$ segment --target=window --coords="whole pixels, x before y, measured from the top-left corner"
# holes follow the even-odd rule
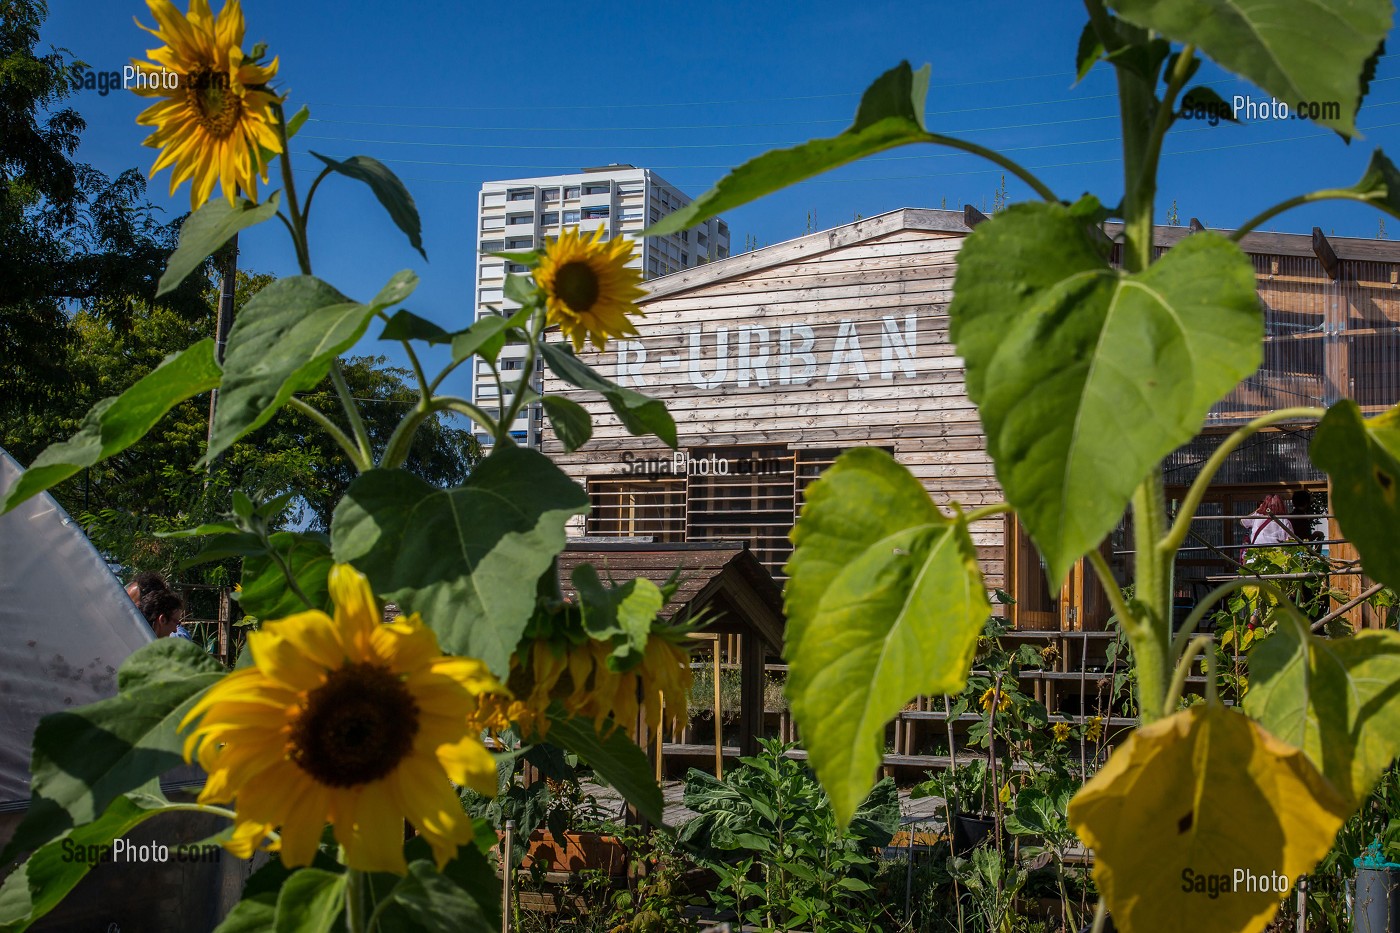
[[[504,359],[500,361],[500,367],[502,371],[517,370],[523,369],[523,359]]]
[[[729,250],[726,246],[720,245],[717,251],[718,258],[723,259],[729,257]]]
[[[680,260],[683,267],[689,265],[690,260],[688,252],[682,252],[680,256]]]
[[[564,187],[564,191],[563,195],[565,200],[578,199],[580,195],[580,188],[577,186]]]
[[[575,224],[579,222],[580,216],[580,211],[576,209],[574,210],[565,210],[563,213],[563,222],[566,224]]]
[[[620,212],[620,219],[625,221],[634,220],[639,220],[643,219],[643,210],[639,207],[623,208]]]
[[[541,200],[545,202],[557,202],[560,198],[560,188],[547,188],[541,190]]]
[[[650,211],[650,221],[654,224],[659,222],[661,218],[661,214],[659,208],[653,207]]]
[[[556,211],[542,213],[540,221],[542,225],[556,225],[559,221],[559,213]]]
[[[594,183],[590,184],[586,184],[582,186],[582,194],[586,196],[588,195],[607,194],[610,190],[610,185],[606,183]]]
[[[607,219],[611,213],[609,207],[603,206],[598,207],[592,207],[583,209],[581,215],[583,220]]]
[[[680,231],[680,241],[688,243],[689,241],[689,231]]]
[[[697,232],[696,242],[698,246],[705,247],[708,243],[708,236],[703,232]]]
[[[529,201],[534,199],[534,189],[516,189],[509,192],[507,201]]]
[[[499,240],[486,240],[481,242],[480,249],[481,253],[490,253],[502,251],[505,247],[505,241]]]
[[[507,220],[507,225],[519,225],[532,224],[534,221],[534,216],[531,214],[510,215]]]
[[[514,237],[506,240],[506,248],[510,250],[527,250],[533,248],[533,237]],[[499,248],[494,251],[500,251]]]
[[[724,222],[720,221],[717,225],[718,235],[721,237],[727,237],[729,234],[729,229]]]
[[[490,218],[483,218],[481,222],[481,230],[486,231],[501,230],[505,225],[503,219],[499,217],[492,217]]]
[[[529,266],[517,263],[511,262],[506,264],[506,272],[514,274],[523,274],[528,272]]]

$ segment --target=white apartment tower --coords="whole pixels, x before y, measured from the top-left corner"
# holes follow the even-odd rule
[[[639,269],[646,280],[730,256],[729,226],[717,217],[673,235],[640,239],[639,232],[692,200],[651,170],[615,164],[571,174],[486,182],[480,190],[475,295],[477,316],[492,314],[510,315],[520,305],[505,298],[503,290],[506,273],[526,273],[526,268],[487,254],[494,252],[536,249],[575,225],[585,234],[604,227],[607,238],[626,236],[640,243],[630,266]],[[479,359],[473,382],[474,403],[498,418],[511,402],[510,389],[502,400],[487,366]],[[538,402],[524,407],[510,428],[512,436],[523,446],[540,446],[543,412]],[[524,362],[523,346],[506,346],[498,359],[503,381],[518,382]],[[492,442],[477,426],[477,438],[486,446]]]

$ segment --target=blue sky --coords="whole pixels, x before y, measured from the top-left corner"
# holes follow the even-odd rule
[[[1084,15],[1078,4],[836,2],[816,0],[802,4],[608,2],[489,6],[472,3],[359,4],[246,0],[247,47],[262,40],[281,61],[279,88],[289,94],[288,112],[308,103],[313,116],[292,147],[340,157],[366,153],[387,162],[412,189],[423,217],[426,265],[392,226],[366,189],[344,180],[319,191],[311,231],[314,271],[349,295],[367,299],[398,269],[413,268],[424,281],[406,306],[452,330],[470,322],[476,193],[482,181],[576,170],[582,166],[624,162],[655,169],[692,196],[705,191],[729,168],[768,149],[838,132],[850,122],[862,88],[900,59],[933,64],[929,127],[1007,151],[1066,198],[1091,190],[1110,203],[1121,194],[1114,81],[1104,65],[1076,87],[1071,70]],[[1183,224],[1193,215],[1209,226],[1233,227],[1282,197],[1357,180],[1374,146],[1400,151],[1400,37],[1394,29],[1360,122],[1366,137],[1347,146],[1333,134],[1304,121],[1259,121],[1239,126],[1179,122],[1168,138],[1161,176],[1159,222],[1175,198]],[[892,151],[728,213],[735,253],[752,237],[766,245],[900,207],[990,206],[1000,173],[971,156],[923,147]],[[60,0],[54,3],[43,37],[101,70],[115,69],[153,44],[131,19],[154,23],[143,3],[118,0]],[[133,122],[145,102],[131,94],[88,91],[71,100],[89,123],[79,157],[112,175],[131,166],[148,169],[156,153],[139,145],[147,132]],[[1325,204],[1285,213],[1265,229],[1374,237],[1379,215],[1357,205]],[[243,236],[242,267],[279,274],[297,271],[281,225],[267,224]],[[1258,91],[1207,64],[1198,76],[1225,97]],[[153,182],[151,196],[174,216],[189,209],[187,187],[168,197],[168,172]],[[392,346],[366,339],[357,352],[382,352],[401,363]],[[314,173],[305,154],[297,157],[302,192]],[[447,391],[467,393],[465,367]],[[1028,196],[1022,185],[1006,180],[1013,201]]]

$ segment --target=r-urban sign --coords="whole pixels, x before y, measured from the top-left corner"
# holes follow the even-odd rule
[[[683,335],[615,341],[615,382],[643,390],[662,384],[686,383],[700,390],[714,391],[727,386],[765,388],[854,379],[858,382],[907,380],[918,377],[918,313],[907,313],[902,322],[893,314],[858,322],[842,318],[833,325],[812,326],[805,324],[697,324],[689,326]],[[675,336],[681,336],[679,348],[674,347]]]

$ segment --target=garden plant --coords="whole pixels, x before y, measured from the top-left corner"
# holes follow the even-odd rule
[[[567,521],[588,509],[587,494],[543,455],[514,444],[508,427],[535,393],[528,378],[541,356],[557,378],[603,396],[627,429],[677,445],[677,428],[662,404],[600,377],[574,351],[631,333],[639,280],[625,268],[627,244],[569,233],[540,251],[507,255],[530,271],[506,280],[519,311],[449,331],[402,309],[418,278],[400,271],[369,301],[354,300],[313,275],[310,216],[323,185],[365,183],[416,249],[423,250],[418,212],[402,183],[375,159],[316,156],[319,174],[301,195],[288,146],[306,118],[275,85],[278,61],[245,41],[237,0],[216,15],[200,0],[184,15],[167,0],[147,0],[158,27],[145,69],[166,67],[182,80],[141,115],[174,188],[189,181],[193,209],[160,284],[169,291],[235,234],[275,219],[289,237],[302,274],[269,283],[242,308],[221,358],[207,339],[175,355],[120,396],[96,404],[75,437],[44,450],[0,504],[5,510],[135,443],[176,403],[218,389],[208,461],[288,407],[317,422],[359,473],[335,509],[328,538],[266,532],[278,505],[235,494],[228,519],[193,529],[214,553],[242,555],[244,610],[262,621],[233,673],[179,639],[152,644],[125,662],[116,698],[45,719],[35,736],[31,809],[3,858],[34,853],[0,888],[0,925],[21,930],[54,907],[88,869],[57,857],[64,843],[102,844],[166,810],[195,808],[229,819],[222,843],[238,855],[275,849],[221,930],[484,929],[497,923],[493,872],[482,853],[495,839],[464,812],[453,784],[487,795],[497,791],[497,764],[482,737],[509,731],[571,750],[658,823],[662,796],[629,732],[641,718],[652,731],[683,718],[690,679],[682,632],[657,621],[668,594],[646,579],[605,586],[590,567],[573,574],[576,603],[562,600],[555,568]],[[1400,587],[1400,413],[1365,420],[1355,402],[1276,410],[1235,431],[1204,466],[1172,523],[1166,515],[1160,460],[1199,432],[1210,408],[1260,365],[1265,325],[1241,237],[1293,206],[1330,199],[1363,202],[1400,217],[1400,171],[1377,149],[1360,182],[1288,196],[1228,235],[1200,231],[1156,257],[1153,225],[1161,144],[1183,108],[1224,103],[1193,79],[1204,56],[1282,99],[1338,102],[1320,122],[1349,142],[1393,13],[1389,0],[1085,0],[1089,20],[1076,53],[1078,72],[1110,67],[1118,79],[1124,176],[1121,200],[1062,196],[1007,156],[940,133],[923,119],[930,70],[899,63],[866,90],[850,130],[749,161],[650,232],[674,232],[802,179],[902,144],[942,145],[985,158],[1036,194],[979,225],[960,249],[950,328],[1007,502],[969,509],[934,500],[905,468],[879,449],[850,449],[808,490],[787,569],[787,695],[838,833],[851,823],[875,782],[886,725],[913,695],[960,693],[991,607],[969,526],[1014,510],[1057,580],[1087,556],[1129,641],[1139,727],[1068,803],[1068,824],[1094,854],[1098,927],[1110,911],[1118,930],[1257,931],[1271,921],[1280,895],[1264,890],[1205,898],[1182,878],[1310,873],[1400,749],[1400,634],[1386,630],[1322,639],[1278,592],[1278,630],[1252,650],[1244,709],[1225,707],[1210,676],[1204,702],[1179,709],[1185,676],[1213,640],[1191,627],[1248,580],[1221,585],[1179,633],[1172,630],[1172,563],[1216,468],[1251,434],[1278,422],[1318,421],[1311,457],[1332,478],[1332,508],[1372,579]],[[337,361],[375,325],[411,360],[420,398],[381,447],[371,445]],[[463,484],[439,489],[403,468],[414,433],[430,414],[465,414],[496,440]],[[479,359],[511,402],[495,415],[440,390],[449,371]],[[541,400],[556,437],[569,451],[589,442],[591,418],[577,403],[551,395]],[[1136,569],[1126,598],[1098,549],[1129,510]],[[197,802],[166,800],[155,781],[180,760],[198,760],[210,777]],[[344,409],[332,418],[298,397],[330,376]],[[525,344],[524,376],[506,377],[494,364],[507,340]],[[452,363],[429,375],[415,348],[450,346]],[[748,911],[747,875],[734,878],[736,908]],[[383,598],[409,613],[382,623]],[[275,165],[281,188],[260,190]]]

